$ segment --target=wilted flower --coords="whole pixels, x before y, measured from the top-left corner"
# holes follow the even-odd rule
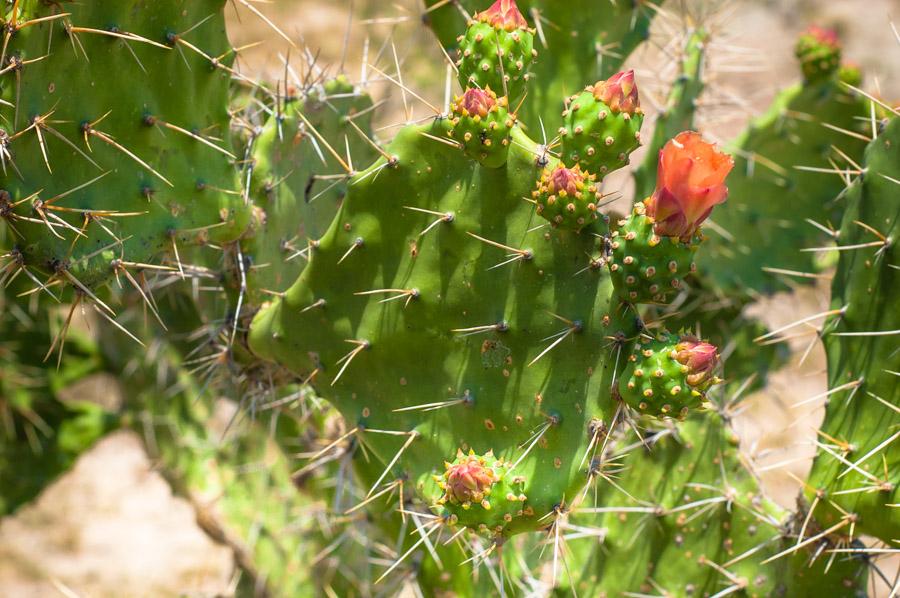
[[[646,202],[647,214],[656,221],[655,231],[658,235],[689,239],[709,216],[714,206],[723,203],[727,197],[728,191],[725,181],[734,164],[732,157],[718,151],[714,144],[705,141],[699,133],[688,131],[679,134],[660,151],[656,191]]]

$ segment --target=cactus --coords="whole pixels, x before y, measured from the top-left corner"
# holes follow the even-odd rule
[[[813,514],[823,528],[842,533],[874,535],[889,545],[900,533],[900,514],[897,510],[900,464],[896,447],[900,391],[898,380],[900,357],[897,340],[900,318],[890,291],[898,278],[897,264],[900,259],[896,241],[900,214],[895,200],[900,178],[900,163],[897,159],[900,146],[900,119],[894,117],[881,123],[877,136],[866,149],[864,168],[848,193],[846,214],[838,236],[837,248],[842,250],[832,286],[832,314],[824,324],[821,332],[828,357],[830,391],[825,396],[827,414],[820,433],[819,450],[809,479],[807,497]]]
[[[568,585],[580,595],[600,595],[627,592],[673,596],[699,596],[725,592],[748,596],[815,596],[816,588],[829,594],[852,597],[866,594],[862,562],[844,557],[828,565],[827,558],[813,558],[817,550],[827,550],[833,545],[827,539],[812,547],[805,547],[796,555],[779,557],[779,552],[796,544],[787,515],[762,494],[753,475],[744,468],[737,453],[738,440],[723,413],[696,414],[678,426],[647,431],[642,444],[623,439],[611,447],[609,461],[593,466],[605,476],[621,470],[617,485],[604,485],[594,504],[573,513],[568,524],[573,531],[599,531],[568,542],[570,552],[569,575],[559,574],[563,583],[558,593],[563,596]]]
[[[635,74],[620,67],[644,37],[658,2],[609,4],[498,0],[427,1],[426,17],[446,48],[458,49],[458,92],[443,113],[405,126],[384,146],[371,133],[372,100],[344,75],[294,86],[254,82],[231,66],[220,1],[59,5],[33,0],[7,5],[0,110],[11,133],[0,138],[4,166],[0,214],[9,226],[0,284],[16,278],[41,315],[48,297],[64,300],[62,328],[54,335],[61,373],[53,377],[31,354],[46,326],[29,326],[25,343],[0,346],[0,405],[14,405],[13,433],[0,444],[2,510],[28,499],[111,425],[138,429],[172,488],[192,501],[204,531],[231,548],[241,572],[239,595],[368,595],[412,589],[421,594],[742,595],[747,596],[864,595],[869,570],[859,533],[876,535],[887,545],[896,538],[894,442],[896,318],[889,301],[892,271],[897,125],[885,120],[852,189],[839,197],[842,179],[822,176],[835,158],[861,164],[860,118],[872,108],[855,89],[859,72],[840,66],[840,49],[829,35],[813,30],[796,47],[804,77],[735,143],[736,162],[693,131],[709,36],[702,25],[685,35],[679,74],[650,139],[650,153],[634,173],[640,199],[625,219],[605,214],[605,175],[628,165],[644,124]],[[836,222],[846,205],[832,316],[822,334],[829,353],[828,411],[808,491],[794,513],[773,504],[742,457],[730,422],[741,393],[760,382],[780,352],[751,346],[760,326],[741,316],[749,296],[777,288],[759,269],[806,272],[818,264],[795,249],[819,234],[789,235],[804,217]],[[58,402],[55,386],[101,367],[133,382],[120,415]],[[71,316],[87,297],[109,321],[108,297],[121,301],[115,324],[148,348],[140,350],[102,322],[100,347],[73,337],[62,352]],[[21,457],[33,406],[51,426],[41,463]],[[3,336],[23,331],[8,312],[0,312]],[[790,215],[773,200],[787,193],[797,205]],[[215,426],[221,409],[235,416],[224,432]],[[101,89],[94,84],[112,70],[121,76]],[[131,283],[110,291],[102,287],[117,278]],[[552,570],[540,555],[552,544]],[[18,459],[41,475],[23,476]],[[535,141],[545,127],[559,136]],[[52,96],[80,99],[54,106]]]
[[[246,225],[248,215],[238,189],[227,109],[231,52],[224,30],[224,0],[204,0],[187,6],[180,1],[100,3],[66,5],[66,13],[58,5],[30,0],[15,3],[6,12],[7,29],[16,35],[5,37],[4,58],[12,67],[3,71],[2,93],[11,103],[3,106],[8,162],[0,196],[0,212],[15,234],[22,265],[41,271],[87,295],[123,270],[138,268],[135,264],[156,264],[165,253],[176,263],[180,244],[230,241],[237,238]]]
[[[649,37],[649,26],[663,0],[636,3],[616,2],[600,5],[589,0],[562,2],[550,0],[520,0],[522,15],[535,31],[534,46],[539,54],[532,63],[528,99],[519,114],[522,120],[536,130],[541,119],[547,123],[555,122],[559,111],[559,100],[580,89],[586,80],[603,80],[620,71],[623,63],[635,48]],[[426,0],[425,21],[435,33],[443,47],[453,56],[459,51],[464,55],[469,41],[468,32],[461,42],[456,40],[467,24],[459,9],[471,16],[477,14],[484,4],[481,0],[464,0],[448,3],[437,0]],[[514,86],[507,90],[514,106],[520,99]],[[504,74],[519,73],[518,67],[509,70],[504,63]],[[469,27],[484,28],[474,17]],[[523,47],[521,53],[526,69],[528,56]],[[498,95],[505,90],[491,86]],[[504,0],[495,4],[506,5],[510,4]],[[466,72],[462,63],[459,72]],[[461,77],[464,88],[468,82]]]
[[[716,217],[705,255],[697,262],[705,287],[730,295],[769,293],[787,288],[782,279],[772,274],[785,275],[801,282],[811,280],[803,275],[817,272],[816,252],[803,251],[823,243],[822,230],[839,223],[843,201],[839,199],[844,188],[840,168],[831,164],[847,164],[847,169],[861,160],[870,111],[869,102],[861,95],[846,87],[839,77],[840,72],[833,70],[782,91],[765,114],[752,122],[745,132],[728,147],[735,152],[736,170],[730,181],[730,206]],[[778,198],[791,199],[789,212]]]

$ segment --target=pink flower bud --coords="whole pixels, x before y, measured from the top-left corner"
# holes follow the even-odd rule
[[[449,465],[445,474],[447,496],[453,503],[481,502],[487,492],[495,482],[493,470],[485,466],[483,459],[473,455],[468,455],[461,462]]]
[[[486,117],[488,113],[497,103],[496,96],[492,91],[475,88],[468,88],[462,97],[457,99],[457,104],[471,116],[477,115],[482,117]]]
[[[515,0],[497,0],[491,7],[484,11],[477,13],[476,18],[481,21],[489,24],[496,28],[504,29],[508,31],[512,31],[516,29],[527,29],[528,25],[527,22],[516,4]]]
[[[675,359],[681,364],[688,367],[686,380],[689,385],[695,387],[702,386],[710,380],[712,373],[717,366],[719,358],[716,347],[709,343],[703,342],[691,336],[683,336],[675,348]]]
[[[592,89],[595,99],[603,102],[615,113],[620,112],[635,114],[640,108],[638,89],[635,82],[633,69],[617,73],[605,81],[597,82]]]
[[[668,142],[660,152],[659,159],[657,185],[654,194],[646,201],[647,215],[656,220],[655,231],[658,235],[688,240],[709,216],[714,206],[723,203],[727,197],[728,191],[725,181],[734,164],[730,155],[718,151],[714,144],[704,141],[699,133],[689,131],[681,133]]]
[[[584,185],[585,177],[577,164],[573,170],[561,165],[556,168],[550,175],[547,185],[547,191],[552,194],[564,191],[569,195],[574,196]]]

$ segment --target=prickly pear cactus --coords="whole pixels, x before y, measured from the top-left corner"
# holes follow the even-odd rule
[[[458,123],[438,117],[432,123],[404,127],[385,151],[386,156],[351,181],[347,198],[328,232],[311,253],[311,262],[292,288],[258,314],[250,329],[251,350],[314,382],[322,396],[335,404],[353,428],[355,435],[385,466],[369,494],[398,479],[409,480],[421,501],[432,506],[444,524],[461,524],[499,542],[519,532],[539,529],[589,481],[583,465],[601,430],[621,407],[615,385],[641,325],[627,291],[618,287],[603,268],[609,243],[603,218],[555,228],[537,218],[537,207],[527,200],[544,173],[560,166],[546,150],[513,125],[505,163],[482,165],[447,135]],[[667,176],[648,207],[648,226],[666,241],[654,255],[664,262],[672,237],[688,245],[714,205],[723,201],[730,160],[692,133],[687,140],[675,140],[665,161]],[[597,130],[627,126],[612,117],[635,112],[639,103],[632,73],[621,73],[595,86],[611,112],[609,120],[597,119]]]
[[[539,52],[531,67],[531,84],[528,88],[528,100],[522,107],[519,117],[535,131],[539,131],[539,120],[549,123],[557,122],[560,100],[583,88],[585,81],[603,80],[619,71],[633,50],[649,37],[649,27],[658,7],[664,3],[660,0],[636,3],[626,2],[610,2],[599,5],[592,0],[576,0],[565,2],[554,0],[521,0],[517,3],[526,23],[535,30],[533,46]],[[459,8],[471,17],[484,8],[484,0],[462,0],[450,3],[439,0],[424,0],[428,10],[422,16],[451,56],[467,48],[468,33],[460,43],[458,36],[467,26]],[[512,88],[508,91],[514,105],[520,100]],[[507,71],[504,63],[504,73],[518,73],[518,67]],[[505,89],[492,87],[498,94]]]
[[[827,557],[811,558],[818,552],[834,547],[829,540],[794,550],[793,524],[785,513],[762,494],[755,476],[745,468],[738,454],[738,440],[727,421],[716,412],[695,415],[673,427],[647,430],[643,443],[621,439],[604,462],[599,459],[594,468],[605,477],[622,471],[615,484],[601,484],[593,505],[574,511],[567,524],[574,530],[598,530],[568,542],[568,573],[557,574],[562,583],[558,595],[572,589],[580,595],[600,596],[626,592],[681,597],[712,595],[722,593],[746,596],[813,596],[827,588],[829,595],[856,597],[865,594],[865,563],[842,558],[829,564]]]
[[[896,199],[900,182],[900,117],[882,122],[877,137],[866,150],[865,169],[847,195],[847,209],[837,242],[840,258],[832,286],[834,314],[827,320],[821,333],[828,357],[830,391],[825,395],[826,417],[820,433],[819,450],[809,479],[807,497],[814,517],[833,534],[870,534],[890,544],[900,535],[900,515],[897,508],[900,479],[900,454],[896,443],[900,435],[900,373],[900,317],[893,292],[900,278],[897,238],[900,227],[900,213]]]
[[[592,418],[610,421],[614,407],[607,397],[622,344],[635,334],[635,317],[613,299],[610,281],[602,272],[590,269],[588,257],[601,255],[595,235],[540,226],[533,209],[525,200],[549,159],[518,128],[513,130],[508,162],[500,169],[483,169],[457,149],[433,139],[446,137],[447,121],[403,129],[386,151],[395,159],[380,161],[352,181],[347,201],[298,281],[279,302],[261,312],[252,326],[251,348],[305,376],[314,372],[322,395],[335,403],[385,465],[385,481],[406,474],[426,500],[434,503],[444,495],[434,479],[461,448],[483,456],[489,451],[513,465],[509,474],[523,478],[524,506],[516,495],[512,521],[504,520],[511,508],[504,493],[493,498],[490,510],[478,505],[482,526],[503,534],[531,528],[565,496],[573,496],[586,479],[578,463],[590,440],[588,428]],[[360,375],[360,371],[379,371],[379,376]]]
[[[730,179],[729,207],[714,218],[715,226],[708,228],[709,240],[707,250],[697,263],[707,288],[730,294],[769,292],[786,289],[784,275],[792,282],[810,281],[808,274],[815,273],[820,263],[814,249],[829,239],[822,231],[838,226],[844,202],[840,198],[845,186],[840,174],[845,170],[853,170],[861,159],[869,129],[870,104],[864,97],[845,86],[835,70],[783,90],[765,114],[754,121],[732,145],[736,162],[735,172]]]
[[[522,95],[529,77],[530,66],[538,54],[534,47],[534,30],[529,29],[528,24],[514,0],[498,0],[486,10],[475,13],[469,23],[465,34],[459,37],[459,57],[457,63],[459,82],[465,88],[472,87],[484,90],[490,88],[513,100],[518,100]]]
[[[10,34],[4,41],[4,72],[0,84],[9,104],[3,104],[5,173],[0,186],[0,214],[14,233],[22,264],[87,292],[137,263],[156,264],[164,253],[177,262],[179,248],[189,244],[230,241],[237,238],[247,223],[247,212],[236,181],[235,156],[229,142],[228,90],[231,49],[224,31],[224,0],[205,0],[189,3],[178,0],[65,4],[24,0],[4,9]]]

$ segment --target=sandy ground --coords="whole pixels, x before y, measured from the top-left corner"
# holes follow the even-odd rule
[[[46,490],[40,499],[14,516],[0,521],[0,595],[16,598],[55,596],[228,596],[233,562],[228,550],[210,541],[197,526],[191,506],[171,493],[142,450],[140,440],[127,432],[108,437],[80,459],[74,469]],[[716,86],[731,93],[740,103],[735,119],[710,119],[713,134],[724,139],[733,136],[748,113],[759,112],[771,99],[777,88],[797,78],[790,50],[796,32],[811,20],[838,28],[846,42],[846,55],[866,67],[870,89],[880,88],[885,97],[900,99],[900,51],[888,24],[889,16],[900,19],[900,6],[890,0],[808,0],[785,2],[730,2],[729,38],[723,41],[732,57],[717,73]],[[805,477],[813,450],[809,442],[823,413],[812,405],[794,409],[793,404],[825,391],[823,351],[816,345],[802,364],[798,364],[807,344],[797,340],[793,362],[773,377],[769,389],[749,399],[738,425],[746,446],[762,465],[764,483],[775,499],[789,507],[799,486],[791,476]],[[443,101],[442,76],[433,67],[442,60],[421,28],[415,25],[416,0],[401,0],[395,3],[356,1],[357,7],[377,6],[378,15],[406,18],[406,23],[363,24],[358,16],[344,64],[347,73],[359,73],[366,36],[371,37],[370,52],[394,52],[385,40],[396,39],[398,57],[409,85],[438,90],[424,95],[439,104]],[[319,64],[341,64],[348,1],[283,0],[274,5],[257,4],[292,37],[320,49]],[[235,45],[266,39],[267,43],[244,54],[242,61],[245,71],[280,76],[280,58],[288,46],[243,9],[231,19]],[[822,309],[826,289],[776,297],[757,308],[772,327]],[[656,52],[637,55],[634,66],[647,77],[657,71],[663,58]],[[382,124],[400,122],[407,117],[395,89],[390,103],[383,112]],[[89,394],[103,397],[109,393],[109,381],[92,381]],[[425,116],[426,108],[416,106],[414,115]],[[375,92],[385,96],[387,87]]]

